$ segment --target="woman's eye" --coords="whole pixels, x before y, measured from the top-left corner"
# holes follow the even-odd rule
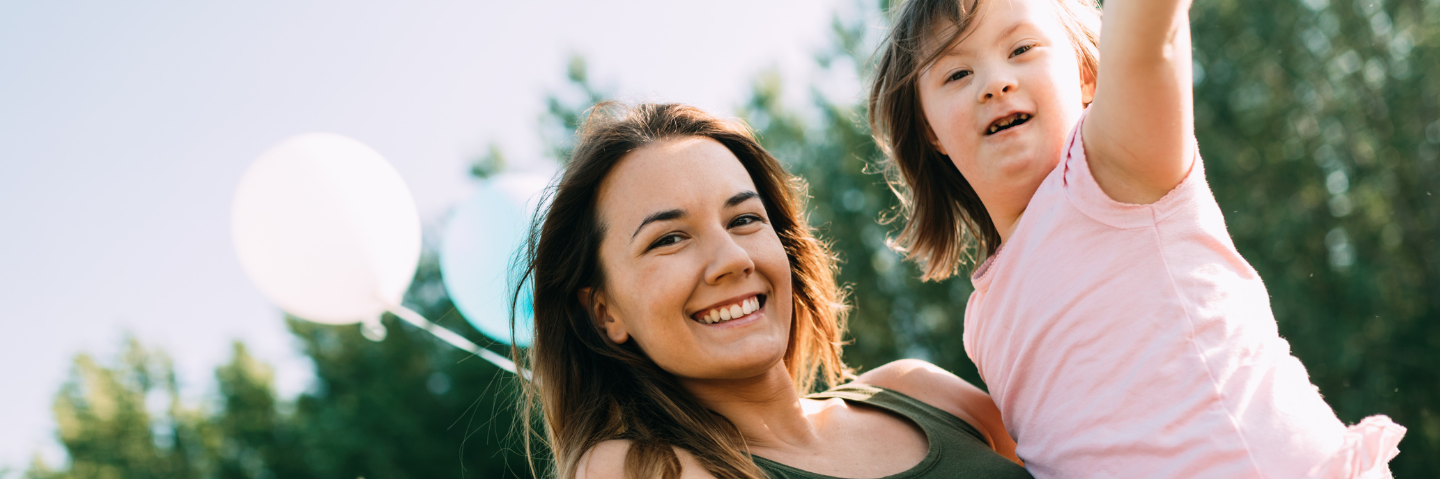
[[[679,233],[673,233],[672,234],[666,235],[653,242],[647,250],[671,245],[679,243],[683,238]]]
[[[958,81],[971,74],[971,72],[967,70],[962,70],[954,72],[947,77],[946,82]]]
[[[750,214],[745,214],[731,221],[730,227],[733,228],[747,225],[761,222],[763,221],[758,215]]]
[[[1031,45],[1025,45],[1015,49],[1010,56],[1013,57],[1017,56],[1026,52],[1034,47]]]

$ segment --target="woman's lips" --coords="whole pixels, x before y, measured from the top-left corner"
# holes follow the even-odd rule
[[[757,294],[699,312],[692,315],[692,319],[703,324],[718,324],[744,317],[760,309],[764,303],[764,295]]]

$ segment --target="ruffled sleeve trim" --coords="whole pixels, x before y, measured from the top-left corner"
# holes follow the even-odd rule
[[[1342,447],[1324,463],[1311,470],[1309,477],[1319,479],[1387,479],[1393,478],[1388,466],[1389,461],[1399,453],[1398,444],[1406,433],[1406,428],[1394,422],[1384,414],[1365,418],[1345,431]]]

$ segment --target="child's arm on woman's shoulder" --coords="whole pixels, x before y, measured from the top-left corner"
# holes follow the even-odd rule
[[[1023,466],[1015,451],[1017,443],[1009,435],[1004,426],[999,409],[988,394],[954,374],[925,361],[913,359],[901,359],[878,367],[859,376],[857,382],[892,390],[916,399],[955,415],[973,426],[985,435],[995,452]]]
[[[1100,45],[1098,84],[1083,131],[1086,155],[1093,175],[1100,186],[1111,198],[1124,203],[1150,204],[1161,198],[1185,178],[1194,160],[1192,65],[1188,13],[1190,0],[1109,0],[1104,3],[1104,16]]]

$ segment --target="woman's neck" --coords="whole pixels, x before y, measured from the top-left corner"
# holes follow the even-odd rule
[[[814,406],[807,407],[807,401],[800,397],[783,363],[779,363],[765,373],[751,378],[716,380],[682,380],[685,386],[703,405],[730,420],[739,430],[751,449],[806,447],[821,439],[812,420]]]

